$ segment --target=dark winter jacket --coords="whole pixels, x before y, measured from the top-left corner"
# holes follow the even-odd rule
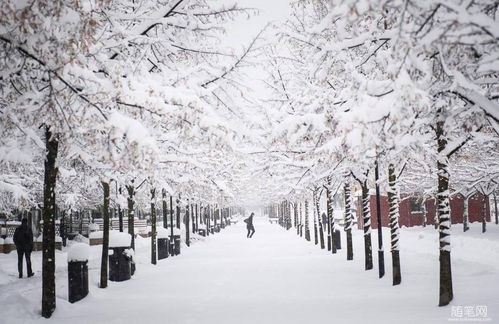
[[[250,217],[244,220],[244,221],[247,225],[247,228],[252,228],[253,226],[253,216],[250,216]]]
[[[33,233],[30,227],[28,227],[27,220],[23,219],[21,226],[17,227],[14,233],[13,239],[17,249],[18,249],[25,252],[31,252],[33,249]]]

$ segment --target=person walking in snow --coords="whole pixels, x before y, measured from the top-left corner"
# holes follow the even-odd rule
[[[18,266],[19,278],[23,278],[23,256],[24,254],[26,261],[28,278],[34,275],[32,271],[31,265],[31,261],[30,256],[33,249],[33,233],[31,229],[28,225],[28,222],[26,218],[23,218],[20,226],[16,228],[13,238],[14,243],[15,243],[18,255]]]
[[[253,225],[253,219],[254,213],[251,213],[250,217],[244,220],[244,221],[247,225],[248,235],[247,233],[247,238],[251,238],[255,232],[255,229]]]

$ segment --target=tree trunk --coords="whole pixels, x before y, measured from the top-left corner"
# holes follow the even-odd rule
[[[110,194],[109,183],[102,180],[102,184],[104,196],[103,209],[102,213],[103,217],[103,240],[101,260],[100,284],[100,288],[106,288],[108,284],[108,263],[109,241],[109,212]]]
[[[190,205],[191,211],[191,223],[192,233],[195,233],[196,229],[195,212],[194,214],[195,209],[194,208],[194,204],[192,204]]]
[[[210,234],[210,205],[208,204],[205,208],[205,221],[207,236],[211,235]]]
[[[60,223],[60,234],[62,241],[62,246],[65,247],[66,247],[66,229],[65,231],[66,225],[66,220],[65,222],[66,215],[66,211],[63,211]],[[31,224],[31,222],[28,223]]]
[[[126,186],[128,194],[127,200],[128,214],[128,232],[131,236],[131,249],[135,251],[135,244],[134,221],[134,204],[135,204],[134,200],[135,190],[134,185],[134,181],[132,180],[130,185]],[[135,262],[132,262],[131,267],[131,274],[133,275],[135,271]]]
[[[118,204],[118,214],[119,228],[119,232],[123,232],[123,211],[122,211],[120,206]]]
[[[195,220],[195,224],[196,232],[198,232],[199,228],[199,208],[197,203],[195,206],[195,215],[196,213]]]
[[[463,202],[464,205],[463,210],[463,232],[465,232],[469,230],[469,206],[468,197],[466,196],[462,196],[464,197]]]
[[[174,239],[173,237],[174,233],[173,219],[174,219],[173,201],[173,197],[171,196],[170,196],[170,227],[171,233],[170,240],[172,244]]]
[[[487,199],[488,197],[484,194],[481,196],[483,197],[482,208],[482,233],[485,233],[486,231],[486,222],[487,204]]]
[[[218,207],[216,203],[215,206],[213,208],[213,223],[216,228],[217,225],[217,215],[218,211],[217,207]]]
[[[82,235],[83,229],[83,222],[84,212],[82,211],[80,212],[79,213],[79,234]]]
[[[393,285],[399,285],[401,282],[401,270],[400,266],[399,245],[399,224],[398,220],[399,216],[398,195],[396,181],[397,181],[395,171],[393,164],[389,164],[388,171],[389,190],[388,191],[389,217],[390,222],[391,240],[392,267],[393,281]]]
[[[423,198],[422,204],[423,210],[423,227],[426,227],[427,225],[428,217],[428,213],[426,204],[426,200]]]
[[[186,244],[189,248],[190,244],[190,234],[189,225],[190,221],[189,208],[189,200],[187,200],[186,210],[185,221],[186,239]]]
[[[335,228],[333,214],[332,192],[331,191],[329,186],[326,190],[327,202],[326,200],[327,208],[327,218],[329,219],[328,226],[328,239],[330,243],[332,254],[336,254],[337,252],[336,244],[335,239]]]
[[[151,189],[151,221],[151,263],[155,265],[157,264],[157,243],[156,236],[157,238],[156,221],[157,221],[155,203],[155,189]]]
[[[180,201],[178,198],[176,201],[177,205],[176,206],[176,225],[178,229],[180,229],[181,221],[181,214],[180,216],[181,210],[180,205]]]
[[[316,199],[315,204],[317,213],[319,230],[319,240],[321,249],[325,249],[324,234],[322,222],[320,212],[320,207],[319,205],[320,197],[316,197]]]
[[[297,206],[298,208],[298,203],[295,202],[293,205],[293,217],[295,221],[295,227],[298,232],[298,211]]]
[[[163,228],[167,229],[168,227],[168,208],[166,198],[166,191],[164,188],[162,191],[162,206],[163,224]]]
[[[220,223],[220,227],[222,228],[226,227],[225,226],[223,219],[222,210],[223,212],[223,202],[221,202],[221,205],[219,207],[219,211]]]
[[[371,220],[369,204],[370,201],[369,190],[367,186],[367,181],[362,182],[362,204],[363,226],[364,233],[365,253],[365,270],[369,270],[373,269],[372,249],[371,234]]]
[[[58,151],[58,140],[51,132],[48,126],[45,131],[46,156],[44,164],[44,192],[43,197],[44,201],[43,210],[43,237],[42,246],[43,250],[42,255],[42,316],[46,318],[50,318],[56,307],[55,276],[55,191],[58,169],[56,166],[56,162]]]
[[[309,208],[308,200],[306,200],[305,203],[305,238],[307,241],[311,241],[309,225]]]
[[[496,194],[494,194],[494,203],[495,209],[494,207],[495,211],[495,223],[496,225],[499,224],[499,220],[498,207],[497,201]]]
[[[381,200],[379,186],[379,172],[378,163],[376,160],[375,169],[375,179],[376,201],[377,220],[378,244],[378,258],[379,274],[379,278],[383,277],[385,273],[384,255],[383,240],[382,235],[381,204]]]
[[[118,212],[119,230],[121,232],[123,232],[123,210],[122,210],[120,205],[118,203]],[[122,192],[122,188],[120,186],[118,192],[121,197]]]
[[[352,232],[351,234],[352,229],[352,225],[353,221],[352,220],[351,201],[351,197],[350,186],[347,179],[344,185],[345,205],[345,228],[347,243],[347,260],[353,260],[353,251]]]
[[[447,145],[447,141],[444,135],[444,120],[438,120],[436,126],[436,133],[438,157],[437,162],[438,187],[437,194],[437,211],[439,222],[440,275],[439,302],[439,306],[444,306],[449,304],[453,298],[453,293],[451,267],[451,260],[450,229],[451,223],[450,219],[449,198],[449,183],[448,160],[444,153]]]
[[[314,193],[313,200],[313,207],[312,205],[313,211],[313,215],[314,233],[314,241],[315,245],[318,245],[318,234],[317,225],[317,221],[316,212],[317,214],[316,208],[314,208],[316,204],[316,198]]]
[[[301,238],[303,233],[302,229],[303,225],[302,208],[301,201],[298,205],[299,220],[299,224],[297,230],[297,236],[298,234]]]

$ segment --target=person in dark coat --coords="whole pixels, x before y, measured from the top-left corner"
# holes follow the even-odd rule
[[[18,266],[19,278],[22,278],[23,274],[23,255],[25,256],[27,267],[28,277],[34,276],[31,266],[31,261],[30,256],[33,249],[33,233],[31,229],[28,225],[28,222],[26,218],[23,218],[21,226],[17,227],[14,233],[13,239],[16,246],[17,251],[18,255]]]
[[[254,213],[251,213],[250,217],[244,220],[244,221],[247,225],[248,235],[247,233],[247,238],[251,238],[255,232],[255,229],[253,225],[253,219]]]

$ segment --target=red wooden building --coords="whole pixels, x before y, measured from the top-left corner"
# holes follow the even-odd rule
[[[425,219],[424,214],[426,210],[427,225],[433,225],[435,221],[436,209],[435,199],[429,199],[423,202],[419,197],[403,197],[399,202],[399,223],[400,227],[404,226],[408,227],[417,226],[423,226]],[[484,203],[485,198],[485,213],[486,221],[490,222],[490,208],[488,198],[479,193],[468,198],[468,215],[469,223],[476,222],[481,222],[483,218]],[[451,220],[452,224],[463,223],[464,205],[465,198],[459,194],[450,198]],[[382,226],[389,227],[388,200],[387,196],[381,196],[381,218]],[[370,200],[371,222],[372,228],[377,229],[376,195],[371,195]],[[364,219],[360,216],[358,218],[358,227],[362,228]],[[357,202],[357,214],[360,215],[360,201],[360,196]]]

